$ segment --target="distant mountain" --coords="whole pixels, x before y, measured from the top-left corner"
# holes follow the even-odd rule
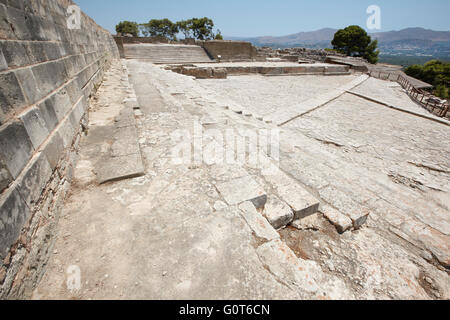
[[[369,34],[374,38],[378,40],[380,49],[382,54],[395,55],[435,56],[450,57],[450,31],[435,31],[422,28],[408,28],[398,31],[381,32]],[[337,29],[326,28],[310,32],[301,32],[285,36],[277,37],[268,36],[247,38],[241,37],[226,37],[226,39],[233,40],[241,40],[248,41],[257,46],[268,46],[276,48],[298,47],[319,48],[324,48],[331,47],[331,42]]]

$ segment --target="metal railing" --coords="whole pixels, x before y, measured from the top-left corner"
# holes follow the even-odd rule
[[[415,87],[409,80],[399,73],[392,73],[377,71],[371,71],[369,76],[383,80],[387,80],[394,81],[398,83],[405,89],[407,93],[413,100],[419,104],[424,108],[431,113],[440,117],[446,118],[450,118],[449,108],[450,104],[446,101],[441,104],[440,99],[431,94],[430,93]]]

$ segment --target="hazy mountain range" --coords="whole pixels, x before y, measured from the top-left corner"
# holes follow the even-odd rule
[[[446,57],[450,57],[450,31],[435,31],[422,28],[409,28],[398,31],[394,31],[373,33],[369,35],[379,40],[379,47],[382,54],[395,55],[435,56]],[[285,36],[275,37],[270,36],[254,37],[224,37],[230,40],[243,40],[251,42],[255,45],[260,46],[268,46],[276,48],[298,47],[321,48],[332,48],[331,42],[337,29],[326,28],[315,31],[309,32],[301,32]]]

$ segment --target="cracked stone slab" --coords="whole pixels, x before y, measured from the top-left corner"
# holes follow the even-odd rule
[[[131,178],[137,177],[141,176],[145,174],[142,159],[140,154],[132,154],[124,156],[116,157],[111,157],[107,159],[102,160],[97,163],[95,171],[96,171],[98,184],[102,184],[108,182],[121,180]]]
[[[294,219],[301,219],[309,216],[317,212],[319,209],[320,202],[294,180],[289,177],[277,167],[271,165],[270,170],[262,171],[262,173],[267,181],[278,191],[278,196],[290,206],[294,213]]]
[[[306,218],[294,220],[291,224],[291,226],[299,230],[320,230],[322,225],[318,214],[313,214],[313,215],[306,217]]]
[[[252,203],[247,201],[247,202],[242,203],[239,207],[241,214],[255,234],[258,238],[262,238],[268,240],[280,239],[280,236],[275,230],[261,214],[257,212],[256,208]]]
[[[265,206],[263,214],[269,222],[275,229],[279,229],[284,227],[290,223],[294,219],[294,214],[291,208],[284,202],[275,196],[269,196],[268,200]]]
[[[269,269],[271,273],[277,277],[280,281],[290,287],[293,286],[298,286],[302,288],[302,290],[310,294],[315,294],[319,291],[319,287],[314,279],[314,275],[309,273],[302,262],[306,262],[298,258],[290,248],[283,242],[279,240],[275,240],[264,244],[257,248],[257,254],[263,262]]]
[[[356,207],[358,208],[354,208],[350,213],[349,211],[349,216],[352,221],[354,229],[357,230],[361,228],[366,222],[370,213],[368,209],[364,207],[360,206]]]
[[[250,176],[245,176],[240,178],[235,179],[225,182],[216,184],[217,189],[221,193],[225,200],[229,205],[236,205],[246,201],[252,202],[254,206],[258,209],[263,208],[267,200],[267,196],[266,193],[260,185]]]
[[[348,230],[352,228],[353,224],[352,220],[337,210],[329,206],[323,206],[322,211],[324,215],[336,228],[338,232],[342,234],[343,233]]]

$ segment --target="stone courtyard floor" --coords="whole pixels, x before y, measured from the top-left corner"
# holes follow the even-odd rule
[[[329,94],[338,87],[351,86],[353,91],[384,100],[417,113],[423,113],[395,83],[365,78],[360,75],[264,77],[260,75],[234,76],[227,79],[196,80],[135,59],[115,62],[91,103],[89,128],[82,140],[71,193],[59,222],[59,230],[45,275],[32,296],[36,299],[450,299],[450,237],[450,129],[448,125],[388,108],[343,91],[324,104],[301,112],[280,127],[263,117],[287,108],[293,112],[299,103]],[[204,129],[224,130],[279,130],[279,168],[273,176],[246,164],[174,163],[171,152],[176,143],[171,136],[179,129],[194,136],[196,122]],[[302,223],[275,231],[263,216],[268,208],[258,204],[264,194],[268,204],[282,197],[292,207],[303,200],[295,198],[302,193],[309,194],[322,204],[318,212],[304,219]],[[99,173],[115,153],[142,158],[143,168],[127,179],[99,184]],[[352,218],[355,212],[370,212],[368,220],[361,228],[340,233],[326,216],[330,210]],[[136,133],[128,136],[130,144],[119,144],[122,115],[131,113],[125,128],[136,128]],[[129,151],[134,138],[139,144],[139,152]],[[73,282],[73,270],[78,270],[80,283]],[[205,144],[217,142],[215,137],[205,136]],[[130,168],[125,164],[116,166],[118,171]],[[135,111],[128,106],[135,101]]]

